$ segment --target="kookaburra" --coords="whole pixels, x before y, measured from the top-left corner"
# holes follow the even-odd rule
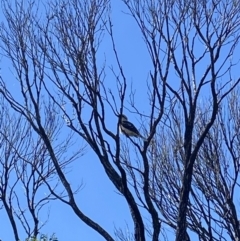
[[[125,115],[121,114],[123,115],[119,115],[119,128],[120,132],[124,134],[128,137],[140,137],[145,140],[147,139],[145,138],[140,134],[138,130],[132,123],[128,121],[128,119]]]

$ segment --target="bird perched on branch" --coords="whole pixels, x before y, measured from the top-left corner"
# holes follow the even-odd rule
[[[141,137],[142,139],[146,141],[146,138],[145,138],[140,134],[138,130],[132,123],[128,121],[128,118],[124,115],[123,114],[118,116],[120,119],[119,124],[119,128],[120,132],[124,134],[128,137]]]

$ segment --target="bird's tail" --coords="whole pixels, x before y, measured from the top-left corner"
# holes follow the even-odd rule
[[[145,141],[147,141],[147,139],[143,136],[140,134],[139,137],[143,139]]]

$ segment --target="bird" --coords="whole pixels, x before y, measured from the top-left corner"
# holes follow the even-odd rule
[[[128,118],[123,114],[122,114],[118,115],[118,116],[120,120],[119,123],[119,127],[120,133],[122,133],[128,137],[138,137],[142,138],[145,142],[146,140],[146,138],[145,138],[140,134],[138,130],[132,123],[128,121]]]

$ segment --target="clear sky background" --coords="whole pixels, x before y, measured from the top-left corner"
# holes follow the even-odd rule
[[[83,181],[84,186],[77,196],[76,199],[81,210],[108,231],[114,238],[114,227],[125,229],[127,234],[128,228],[131,232],[133,227],[128,207],[124,199],[117,193],[115,188],[106,176],[103,168],[94,154],[90,151],[81,158],[71,165],[71,171],[68,175],[71,185],[76,186]],[[134,88],[137,88],[136,97],[141,111],[146,111],[146,100],[142,97],[146,94],[145,83],[151,66],[148,58],[147,51],[135,22],[130,16],[123,13],[126,9],[124,5],[119,1],[112,1],[112,17],[116,44],[120,59],[123,66],[124,72],[129,82],[132,81]],[[59,201],[54,201],[50,203],[50,217],[46,225],[42,228],[41,232],[50,235],[54,232],[60,241],[69,240],[99,241],[103,240],[100,235],[86,225],[78,218],[69,207]],[[115,80],[111,81],[112,75],[109,67],[116,64],[112,51],[109,37],[106,35],[103,42],[101,43],[100,56],[102,52],[102,61],[106,55],[107,65],[107,72],[106,83],[114,86]],[[0,210],[0,238],[4,241],[8,241],[13,240],[13,233],[8,219],[4,210]],[[7,79],[12,76],[10,72],[11,66],[9,62],[2,58],[0,63],[1,67],[1,75]],[[116,129],[117,121],[114,116],[109,116],[109,122],[113,130]],[[136,118],[127,113],[133,122],[138,125]],[[14,83],[12,89],[17,95],[18,91]],[[19,234],[22,240],[26,239],[24,232]],[[0,14],[0,21],[4,21],[2,14]],[[46,213],[48,208],[45,208]]]
[[[133,230],[132,220],[130,216],[129,209],[124,199],[117,193],[115,188],[106,175],[103,168],[98,159],[88,147],[85,155],[70,165],[68,176],[68,180],[73,187],[77,187],[79,183],[84,183],[83,187],[76,197],[79,208],[88,216],[100,225],[114,237],[114,227],[121,228],[127,232]],[[127,10],[120,0],[114,0],[112,3],[112,16],[114,35],[118,52],[124,72],[129,84],[133,82],[133,89],[136,89],[136,104],[139,110],[143,113],[148,111],[149,105],[146,90],[146,84],[151,68],[151,64],[146,47],[136,23],[131,16],[124,14]],[[104,240],[101,236],[82,222],[73,212],[69,207],[59,201],[54,201],[50,203],[50,216],[48,221],[41,231],[44,234],[50,235],[54,232],[60,241],[69,241],[73,240],[90,241],[100,241]],[[116,89],[115,79],[109,67],[117,65],[113,54],[110,40],[106,33],[99,51],[99,60],[104,62],[106,56],[106,83],[108,86]],[[13,235],[11,226],[4,210],[0,210],[0,238],[3,241],[9,241],[13,240]],[[0,61],[1,75],[7,79],[12,75],[10,71],[12,65],[3,58]],[[112,113],[107,115],[109,128],[115,132],[117,128],[117,119]],[[125,113],[130,117],[128,118],[139,127],[139,122],[134,115],[130,113],[126,110]],[[13,82],[11,89],[17,94],[17,88]],[[20,233],[21,241],[25,239],[24,232]],[[197,51],[201,52],[204,46],[199,46]],[[3,21],[3,17],[0,13],[0,21]],[[125,137],[121,136],[124,141],[127,141]],[[21,187],[19,187],[19,194],[21,191]],[[234,71],[233,78],[235,73],[239,73]],[[74,146],[77,148],[78,143]],[[174,72],[171,76],[175,76]],[[174,77],[171,81],[175,81]],[[45,218],[43,214],[43,222]],[[48,211],[46,207],[45,211]]]

